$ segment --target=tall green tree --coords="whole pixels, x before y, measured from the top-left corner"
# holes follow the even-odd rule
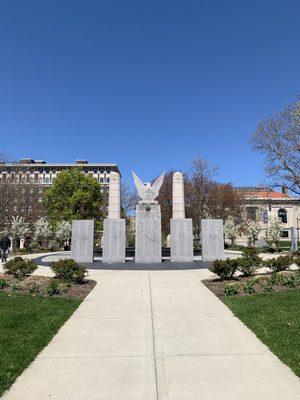
[[[43,198],[43,202],[48,218],[54,222],[63,220],[68,221],[76,219],[93,219],[97,221],[102,220],[102,214],[101,210],[102,202],[102,197],[100,191],[100,186],[96,179],[83,173],[79,170],[75,169],[76,170],[66,170],[57,175],[52,187],[47,190]]]

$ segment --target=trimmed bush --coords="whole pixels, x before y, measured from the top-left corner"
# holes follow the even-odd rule
[[[62,259],[56,262],[52,262],[50,265],[51,269],[55,274],[55,275],[58,279],[62,279],[63,281],[68,282],[83,283],[85,278],[87,275],[87,271],[85,267],[78,264],[72,259]]]
[[[226,260],[214,260],[213,265],[210,269],[210,271],[219,276],[220,279],[223,280],[231,279],[234,275],[237,269],[238,265],[238,261],[227,258]]]
[[[292,258],[288,256],[282,256],[275,259],[266,260],[264,263],[264,266],[269,268],[274,272],[276,272],[285,271],[293,262]]]
[[[238,270],[245,276],[250,276],[255,274],[257,270],[261,267],[263,263],[262,259],[258,256],[257,251],[255,248],[246,248],[243,252],[243,257],[239,259],[238,260],[239,264],[238,266]]]
[[[33,260],[28,259],[24,259],[21,257],[15,257],[3,265],[3,270],[4,268],[5,273],[13,275],[21,280],[35,271],[37,267]]]

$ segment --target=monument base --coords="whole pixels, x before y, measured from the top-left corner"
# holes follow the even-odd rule
[[[171,244],[171,262],[193,262],[193,236],[192,219],[188,219],[184,218],[181,219],[177,218],[172,218],[170,222]]]
[[[125,250],[126,246],[125,225],[125,219],[105,219],[104,222],[103,252],[102,263],[120,263],[125,262]]]
[[[73,220],[72,223],[71,253],[71,257],[78,263],[83,263],[87,262],[88,263],[93,262],[94,242],[94,220]]]
[[[156,204],[138,204],[136,208],[136,228],[135,251],[135,263],[161,263],[162,259],[161,240],[161,216],[160,205]]]
[[[217,259],[224,259],[225,256],[224,251],[224,244],[223,223],[223,219],[202,219],[201,222],[201,236],[202,258],[203,261],[213,261]]]

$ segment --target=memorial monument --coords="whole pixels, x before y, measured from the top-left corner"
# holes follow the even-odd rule
[[[202,257],[202,261],[213,261],[217,259],[221,259],[224,258],[224,242],[223,223],[223,219],[202,219],[201,222],[201,237]]]
[[[185,218],[184,182],[183,174],[179,172],[175,172],[173,175],[173,185],[172,218],[170,222],[171,246],[171,262],[193,262],[193,232],[192,219]]]
[[[126,235],[125,230],[126,228],[125,219],[121,219],[121,210],[120,187],[120,175],[116,172],[110,172],[109,192],[108,217],[104,221],[103,251],[102,261],[105,263],[116,263],[125,262]]]
[[[93,262],[94,242],[94,220],[73,220],[72,223],[71,251],[71,256],[76,262],[80,263]]]
[[[160,263],[162,259],[162,252],[161,247],[162,243],[161,236],[161,213],[160,206],[156,200],[163,182],[164,177],[164,173],[160,176],[152,186],[148,183],[144,184],[133,171],[132,173],[138,194],[141,199],[136,207],[136,228],[135,251],[135,263]]]

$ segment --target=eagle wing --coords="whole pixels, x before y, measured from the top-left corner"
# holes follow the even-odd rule
[[[144,199],[145,195],[146,188],[144,184],[132,170],[132,173],[134,181],[138,194],[141,199]]]
[[[154,199],[159,195],[159,191],[162,185],[164,178],[165,173],[162,173],[160,177],[155,181],[151,188],[151,192],[152,191],[154,195]]]

